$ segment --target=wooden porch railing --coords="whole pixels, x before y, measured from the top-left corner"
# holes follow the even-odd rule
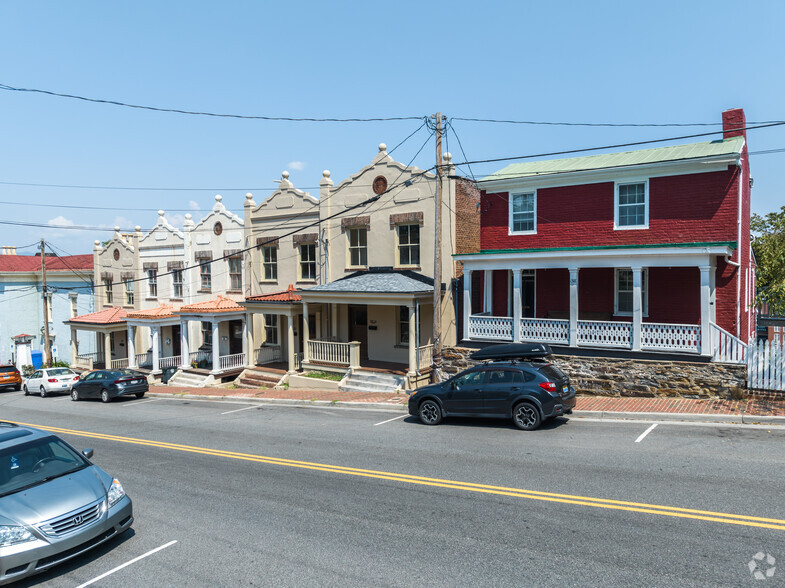
[[[240,354],[235,354],[223,356],[219,356],[219,369],[224,370],[242,367],[246,366],[245,365],[245,353],[238,353]]]
[[[340,365],[350,366],[350,343],[346,342],[339,342],[316,340],[311,339],[307,341],[308,346],[310,361]]]

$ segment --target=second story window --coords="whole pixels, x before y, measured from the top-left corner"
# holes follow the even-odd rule
[[[200,290],[206,292],[211,292],[211,265],[209,261],[202,261],[200,264]]]
[[[113,279],[107,278],[103,280],[105,291],[105,303],[109,305],[113,304]]]
[[[133,280],[129,278],[124,280],[125,297],[125,301],[126,305],[131,306],[134,304],[134,284]]]
[[[510,194],[509,213],[509,230],[511,234],[518,233],[536,233],[536,193],[532,192],[528,193]]]
[[[172,296],[174,298],[183,298],[183,270],[176,269],[172,271],[172,281],[173,285]]]
[[[349,263],[350,267],[367,267],[367,230],[364,228],[348,228],[347,232],[349,248]]]
[[[263,270],[263,279],[266,281],[277,281],[278,278],[277,273],[277,246],[266,246],[262,248]]]
[[[148,293],[149,298],[157,298],[157,270],[153,269],[147,269]]]
[[[398,244],[398,265],[403,266],[420,266],[420,228],[419,224],[402,224],[397,226]]]
[[[619,229],[630,228],[648,228],[648,215],[647,182],[616,184],[615,213],[615,228]]]
[[[300,260],[300,280],[307,281],[311,281],[316,280],[316,246],[313,242],[309,244],[302,244],[299,246]]]
[[[230,290],[237,291],[242,290],[242,258],[236,257],[238,258],[229,258],[228,260],[230,283]]]

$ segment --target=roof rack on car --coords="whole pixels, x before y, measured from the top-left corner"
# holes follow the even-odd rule
[[[540,343],[512,343],[494,345],[474,352],[470,357],[475,360],[482,361],[513,361],[517,360],[528,361],[545,358],[553,353],[549,345]]]

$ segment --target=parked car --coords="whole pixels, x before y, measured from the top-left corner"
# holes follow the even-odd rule
[[[101,544],[127,530],[133,522],[132,503],[119,481],[91,463],[92,448],[79,452],[57,436],[34,428],[0,421],[0,586],[43,571]]]
[[[91,372],[83,377],[72,386],[71,395],[72,402],[90,398],[99,398],[105,403],[111,402],[113,399],[124,396],[136,396],[136,398],[143,398],[149,387],[145,374],[129,369],[119,369],[115,370],[100,370]]]
[[[472,355],[473,359],[488,361],[458,374],[447,381],[426,386],[414,391],[408,401],[409,414],[417,416],[426,425],[437,425],[447,416],[510,418],[517,427],[524,430],[535,430],[545,420],[571,413],[575,405],[575,391],[566,375],[557,367],[544,359],[551,354],[550,346],[541,344],[504,344],[483,349]]]
[[[42,398],[54,393],[69,393],[73,386],[80,378],[79,374],[68,368],[59,367],[57,368],[47,368],[35,371],[24,383],[23,387],[25,395],[33,394],[38,392]]]
[[[17,391],[21,389],[22,383],[22,377],[18,369],[13,365],[0,365],[0,389],[10,386]]]

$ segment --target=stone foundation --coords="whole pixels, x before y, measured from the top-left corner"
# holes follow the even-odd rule
[[[567,374],[578,393],[611,396],[718,398],[739,399],[746,395],[746,384],[747,370],[745,365],[644,360],[635,359],[554,355],[550,360]],[[442,370],[445,374],[452,375],[479,363],[468,358],[476,349],[453,347],[443,349]]]

